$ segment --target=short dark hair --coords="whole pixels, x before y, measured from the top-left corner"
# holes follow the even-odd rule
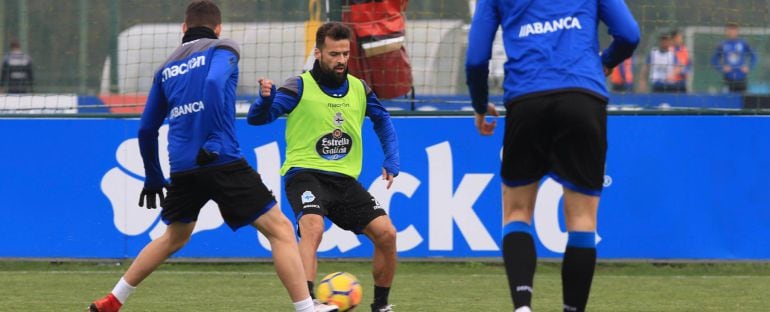
[[[670,33],[670,35],[672,38],[677,36],[680,35],[680,31],[677,29],[673,29]]]
[[[13,49],[20,49],[21,47],[21,46],[18,40],[14,39],[10,41],[10,48]]]
[[[324,47],[325,38],[328,37],[334,40],[350,40],[352,36],[352,30],[346,25],[342,23],[338,22],[327,22],[318,28],[316,35],[316,48],[320,49]]]
[[[216,28],[216,26],[221,24],[221,13],[216,4],[209,0],[198,0],[190,3],[187,8],[185,14],[185,19],[184,21],[188,28],[205,26],[212,29]]]
[[[726,25],[727,28],[737,28],[739,27],[738,23],[734,22],[728,22]]]

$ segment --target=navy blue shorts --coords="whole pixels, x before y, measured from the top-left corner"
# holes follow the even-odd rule
[[[285,190],[287,198],[293,209],[297,220],[306,214],[314,214],[325,216],[335,224],[345,230],[352,231],[357,234],[361,234],[368,224],[379,216],[386,215],[385,211],[374,198],[356,179],[346,176],[339,176],[310,171],[303,171],[296,174],[286,181]]]
[[[201,209],[210,199],[218,204],[220,212],[224,220],[232,230],[251,224],[260,216],[276,205],[276,201],[272,193],[263,183],[259,174],[243,159],[232,163],[214,167],[209,167],[171,175],[171,182],[167,187],[167,195],[162,204],[163,209],[161,213],[162,220],[167,224],[178,222],[187,223],[197,221]]]
[[[579,91],[566,91],[532,96],[507,103],[501,174],[504,184],[512,187],[525,185],[538,181],[545,175],[549,175],[569,189],[589,195],[599,196],[603,187],[607,142],[606,135],[607,101],[597,96]]]

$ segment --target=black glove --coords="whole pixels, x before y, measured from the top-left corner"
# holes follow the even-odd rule
[[[153,189],[143,188],[142,192],[140,193],[139,206],[142,207],[144,206],[145,197],[147,200],[147,209],[154,209],[158,207],[163,205],[164,197],[162,186],[160,189]],[[159,205],[156,205],[156,194],[160,199]]]
[[[197,165],[201,166],[209,164],[213,162],[219,155],[218,153],[214,152],[210,152],[204,148],[200,148],[198,153],[196,157],[196,161]]]

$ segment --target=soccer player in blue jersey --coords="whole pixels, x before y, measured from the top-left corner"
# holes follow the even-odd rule
[[[312,293],[317,267],[317,249],[322,239],[325,217],[344,230],[366,235],[374,245],[373,265],[374,294],[371,308],[373,312],[393,312],[393,305],[388,303],[389,292],[394,278],[397,261],[395,228],[385,211],[368,191],[357,180],[361,170],[363,153],[362,126],[365,116],[371,119],[385,155],[381,174],[389,189],[399,171],[398,140],[388,112],[381,104],[372,89],[362,80],[348,74],[348,67],[352,30],[342,23],[330,22],[320,26],[316,33],[315,62],[311,70],[299,76],[289,78],[277,91],[269,79],[260,80],[260,96],[250,108],[247,119],[250,124],[259,125],[271,122],[284,114],[288,114],[286,129],[286,159],[282,167],[287,197],[296,215],[300,237],[299,247],[305,269],[308,287]]]
[[[568,238],[562,269],[564,311],[585,311],[596,261],[595,238],[598,202],[602,190],[606,150],[606,107],[608,96],[604,77],[617,65],[632,54],[638,43],[640,35],[638,26],[623,0],[572,1],[568,0],[525,0],[521,1],[479,0],[471,24],[466,64],[467,81],[475,113],[475,124],[482,135],[492,135],[496,122],[486,120],[485,115],[498,116],[495,106],[489,103],[487,82],[492,45],[498,26],[502,26],[504,47],[507,55],[504,83],[504,99],[507,112],[505,122],[501,176],[503,183],[503,256],[515,311],[530,311],[536,260],[535,246],[531,232],[531,224],[539,182],[546,174],[561,183],[564,189],[564,209]],[[607,49],[600,51],[597,29],[599,20],[607,25],[613,40]]]
[[[233,231],[247,225],[252,225],[265,235],[270,243],[277,275],[288,291],[297,312],[337,311],[336,307],[314,303],[306,287],[305,276],[292,224],[279,208],[271,193],[262,182],[260,177],[243,158],[235,134],[235,91],[238,80],[239,45],[230,39],[218,39],[221,30],[221,14],[217,6],[209,0],[191,2],[186,10],[182,43],[156,72],[142,117],[138,137],[146,175],[145,185],[140,197],[139,206],[146,204],[148,209],[162,206],[161,218],[168,226],[164,234],[145,246],[109,295],[92,303],[88,309],[92,312],[117,312],[135,288],[169,257],[188,242],[202,208],[210,199],[217,203],[224,220]],[[158,130],[167,117],[169,125],[168,146],[171,171],[171,183],[166,185],[158,158]],[[163,194],[163,187],[168,189],[167,198]]]
[[[735,23],[728,23],[725,28],[725,33],[726,39],[721,42],[717,47],[715,52],[712,57],[711,62],[713,67],[722,73],[725,84],[730,92],[744,92],[747,88],[748,75],[750,71],[756,64],[756,55],[746,41],[739,37],[739,26]]]

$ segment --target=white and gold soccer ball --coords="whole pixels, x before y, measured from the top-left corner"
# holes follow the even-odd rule
[[[338,306],[340,312],[353,310],[361,301],[363,293],[361,285],[355,276],[346,272],[335,272],[324,277],[318,285],[316,293],[316,298],[322,302]]]

